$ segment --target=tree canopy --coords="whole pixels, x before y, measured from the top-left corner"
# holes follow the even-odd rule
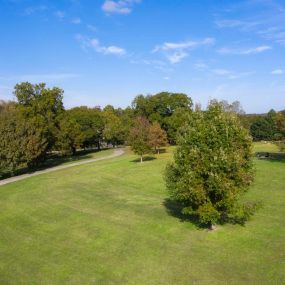
[[[240,195],[246,192],[253,179],[253,168],[252,159],[251,138],[249,134],[241,125],[236,115],[225,111],[222,105],[213,101],[205,112],[199,111],[193,113],[186,124],[180,131],[180,135],[178,139],[178,146],[174,156],[174,162],[169,164],[166,170],[166,183],[172,199],[173,199],[182,205],[183,213],[197,216],[201,224],[206,224],[210,226],[218,222],[237,215],[242,221],[246,216],[245,208],[238,205],[238,199]]]

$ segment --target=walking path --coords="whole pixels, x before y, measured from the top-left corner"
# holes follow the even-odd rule
[[[1,180],[0,181],[0,186],[3,185],[25,179],[31,177],[39,175],[46,173],[53,172],[58,170],[65,169],[76,166],[90,163],[102,160],[104,160],[116,157],[121,155],[125,152],[124,151],[123,149],[116,149],[112,154],[104,157],[95,158],[82,161],[54,167],[49,168],[44,170],[36,171],[30,174],[25,174]]]

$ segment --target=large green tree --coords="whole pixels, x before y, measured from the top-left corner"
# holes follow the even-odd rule
[[[59,119],[64,111],[63,102],[63,90],[57,87],[51,88],[47,88],[46,84],[42,83],[38,84],[32,84],[28,82],[22,82],[24,83],[17,84],[14,89],[14,94],[17,100],[17,107],[26,121],[28,121],[41,133],[43,137],[47,142],[46,146],[42,150],[42,156],[44,156],[46,152],[52,149],[56,143],[59,125]]]
[[[83,137],[82,144],[83,148],[96,146],[99,150],[103,139],[104,121],[102,114],[102,111],[98,108],[91,108],[84,106],[80,107],[76,107],[71,109],[67,111],[70,118],[76,122],[79,126]]]
[[[42,159],[43,151],[47,149],[48,142],[42,128],[38,128],[31,120],[27,120],[17,108],[16,103],[8,103],[6,104],[2,103],[0,107],[0,176],[13,174],[17,171],[24,168],[32,167],[38,163]]]
[[[179,108],[181,112],[187,112],[192,109],[193,104],[191,98],[186,95],[187,94],[179,93],[161,92],[154,95],[148,95],[146,96],[140,95],[135,98],[132,103],[132,107],[136,114],[137,115],[146,117],[150,122],[158,122],[161,126],[167,133],[170,141],[173,135],[173,130],[169,124],[170,120],[169,119]]]
[[[172,198],[182,205],[184,214],[191,214],[197,216],[201,224],[206,224],[211,228],[213,224],[233,217],[238,218],[242,221],[246,218],[248,213],[244,206],[239,205],[239,199],[241,195],[246,192],[253,179],[252,148],[251,138],[247,130],[242,127],[236,115],[230,112],[225,112],[222,105],[216,102],[212,102],[204,112],[200,111],[193,112],[187,124],[180,131],[180,135],[178,141],[178,146],[174,156],[174,162],[169,164],[166,170],[166,184]]]

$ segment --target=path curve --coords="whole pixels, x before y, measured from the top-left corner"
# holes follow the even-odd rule
[[[53,172],[59,170],[70,168],[75,166],[82,165],[102,160],[104,160],[116,157],[121,155],[125,152],[124,151],[123,149],[116,149],[112,154],[107,156],[96,158],[86,160],[78,162],[71,163],[66,165],[52,167],[44,170],[35,171],[35,172],[29,174],[25,174],[1,180],[0,181],[0,186],[18,181],[31,177],[39,175],[46,173]]]

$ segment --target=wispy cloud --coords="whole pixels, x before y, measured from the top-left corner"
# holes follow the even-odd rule
[[[236,14],[247,14],[252,11],[254,16],[250,18],[245,17],[235,18],[229,18],[227,13],[224,18],[222,15],[216,16],[215,24],[218,28],[223,29],[236,29],[242,32],[249,33],[253,34],[269,41],[280,44],[285,45],[285,28],[284,24],[285,18],[285,6],[280,4],[276,1],[270,0],[258,0],[256,1],[244,1],[239,3],[236,7],[232,7],[232,12]]]
[[[154,53],[158,52],[162,52],[169,62],[174,64],[179,62],[184,58],[188,56],[188,50],[196,48],[200,46],[202,46],[211,45],[215,43],[215,40],[212,38],[205,38],[205,39],[198,41],[194,41],[174,42],[166,42],[161,45],[157,45],[153,50],[152,52]]]
[[[132,12],[132,6],[137,3],[139,3],[142,1],[140,0],[105,0],[102,6],[102,9],[105,13],[109,14],[113,13],[116,14],[128,14]]]
[[[80,44],[82,48],[86,50],[91,48],[92,49],[99,53],[106,54],[106,55],[110,54],[120,56],[127,54],[125,49],[114,45],[108,46],[104,46],[100,44],[99,40],[95,38],[91,38],[85,37],[79,34],[80,35],[76,35],[76,39]]]
[[[209,71],[216,75],[226,77],[227,79],[231,79],[231,80],[249,76],[255,74],[255,71],[238,72],[231,70],[225,69],[221,69],[217,68],[219,69],[213,69]]]
[[[276,75],[280,75],[284,74],[284,70],[282,69],[274,69],[276,70],[272,70],[271,73],[271,74]]]
[[[25,74],[21,75],[5,76],[0,76],[0,80],[7,81],[22,81],[41,82],[50,82],[66,80],[76,78],[80,76],[79,74],[73,73],[51,73],[49,74]]]
[[[64,18],[65,18],[65,12],[63,11],[58,10],[54,12],[54,16],[61,20]]]
[[[41,6],[32,6],[25,9],[24,14],[28,16],[29,16],[36,13],[42,12],[48,10],[48,7],[44,5],[39,5]]]
[[[72,25],[73,24],[77,25],[81,23],[81,19],[78,17],[71,20]]]
[[[238,28],[242,30],[247,31],[251,30],[261,24],[261,22],[255,21],[251,21],[232,19],[225,19],[221,20],[216,20],[215,23],[217,27],[222,28]]]
[[[272,47],[267,45],[261,45],[263,46],[259,46],[251,48],[246,48],[242,49],[238,48],[222,48],[217,50],[218,53],[223,54],[228,54],[245,55],[256,54],[264,52],[268,50],[272,49]]]
[[[96,32],[97,30],[96,26],[89,24],[87,25],[87,29],[88,29],[93,32]]]

